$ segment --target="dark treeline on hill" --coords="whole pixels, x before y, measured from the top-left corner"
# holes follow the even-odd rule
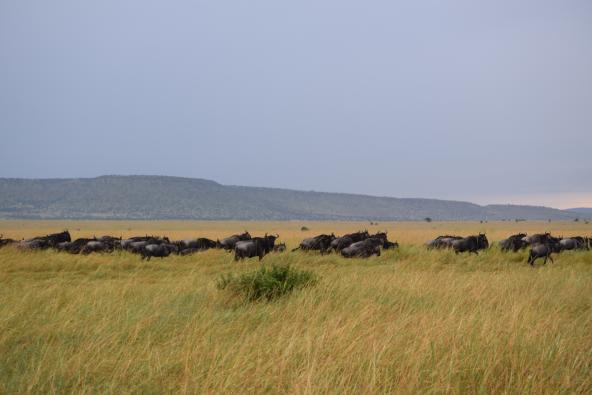
[[[97,178],[75,179],[0,179],[0,218],[11,219],[181,219],[212,220],[423,220],[428,217],[434,220],[512,220],[518,218],[532,220],[568,220],[577,217],[576,213],[543,207],[504,205],[481,206],[466,202],[426,199],[377,197],[351,194],[310,192],[281,189],[222,185],[210,180],[162,176],[102,176]]]

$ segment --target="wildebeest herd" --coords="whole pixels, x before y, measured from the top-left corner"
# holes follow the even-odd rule
[[[280,235],[270,235],[266,234],[262,237],[253,237],[247,232],[230,236],[221,240],[202,238],[172,241],[167,236],[138,236],[125,239],[121,237],[108,236],[72,239],[68,231],[19,241],[5,238],[0,234],[0,248],[14,243],[19,249],[33,250],[53,249],[73,254],[108,253],[117,250],[122,250],[139,255],[143,259],[149,260],[153,257],[163,258],[172,254],[185,255],[216,248],[234,253],[235,261],[256,257],[261,261],[265,255],[273,252],[280,253],[286,251],[286,243],[275,244]],[[373,235],[366,231],[359,231],[341,236],[323,234],[304,239],[293,251],[317,251],[321,254],[337,253],[346,258],[366,258],[374,255],[380,256],[382,250],[399,248],[398,242],[389,241],[386,232],[379,232]],[[580,236],[566,237],[555,237],[548,233],[530,235],[519,233],[498,242],[500,249],[505,252],[517,252],[530,247],[528,261],[532,266],[537,258],[544,258],[544,264],[549,258],[553,262],[552,254],[567,250],[590,250],[592,246],[592,238]],[[485,233],[466,237],[447,235],[439,236],[425,244],[428,249],[451,249],[457,254],[465,252],[478,254],[478,251],[488,249],[490,245]]]
[[[558,253],[568,250],[590,250],[592,247],[592,238],[580,236],[566,237],[555,237],[548,233],[529,235],[523,233],[515,234],[499,242],[500,249],[505,252],[511,251],[516,252],[530,247],[528,258],[528,263],[534,265],[535,260],[539,258],[544,258],[544,264],[549,258],[553,263],[552,253]],[[478,253],[479,250],[483,250],[489,248],[489,243],[484,233],[479,235],[465,237],[445,235],[432,240],[427,243],[427,247],[431,249],[438,248],[452,248],[456,253],[465,252],[469,252]]]

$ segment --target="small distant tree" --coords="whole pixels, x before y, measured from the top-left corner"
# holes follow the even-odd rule
[[[579,218],[576,217],[574,220],[574,222],[579,222]]]
[[[302,226],[301,229],[301,231],[309,231],[309,228],[305,226]]]
[[[430,217],[426,217],[425,216],[424,221],[430,223],[428,222],[432,222],[432,218]]]

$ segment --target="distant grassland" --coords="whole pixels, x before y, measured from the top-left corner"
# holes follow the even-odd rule
[[[215,288],[216,279],[222,274],[247,272],[260,266],[255,259],[235,264],[231,254],[216,250],[185,257],[176,256],[144,262],[129,253],[76,256],[51,251],[21,252],[11,247],[0,250],[0,393],[128,392],[141,393],[185,392],[205,393],[590,393],[592,388],[592,252],[568,252],[557,255],[554,262],[532,268],[526,264],[526,252],[503,254],[495,247],[478,255],[456,255],[449,251],[426,251],[422,244],[439,234],[471,234],[485,231],[492,242],[514,233],[550,231],[558,235],[592,235],[592,225],[573,222],[470,222],[400,223],[302,222],[0,221],[0,235],[21,239],[69,228],[72,236],[158,234],[176,239],[203,236],[215,239],[246,230],[252,234],[275,233],[293,249],[302,238],[320,233],[388,230],[390,239],[401,243],[400,251],[387,251],[377,258],[347,260],[335,255],[323,256],[298,252],[266,256],[262,264],[287,264],[313,271],[319,278],[319,283],[273,302],[244,303]]]

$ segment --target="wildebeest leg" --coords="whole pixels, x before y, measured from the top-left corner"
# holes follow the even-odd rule
[[[550,262],[554,263],[553,259],[550,253],[548,256],[548,258],[552,261]]]

